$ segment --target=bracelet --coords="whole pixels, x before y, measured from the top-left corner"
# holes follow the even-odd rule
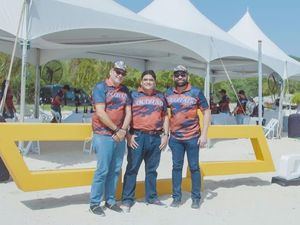
[[[113,129],[113,134],[115,134],[121,129],[117,128],[114,130]]]
[[[164,132],[160,135],[163,136],[169,136],[169,134]]]

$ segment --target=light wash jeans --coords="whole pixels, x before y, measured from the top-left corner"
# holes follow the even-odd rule
[[[249,124],[250,120],[250,116],[242,114],[237,114],[236,117],[236,121],[238,125],[245,124]]]
[[[96,153],[97,161],[97,167],[94,176],[93,183],[91,188],[90,201],[90,205],[100,205],[101,201],[103,200],[103,196],[105,196],[105,201],[109,204],[114,205],[116,202],[115,195],[118,179],[122,165],[125,149],[125,140],[118,142],[114,141],[111,136],[100,135],[95,133],[93,136],[93,145]]]

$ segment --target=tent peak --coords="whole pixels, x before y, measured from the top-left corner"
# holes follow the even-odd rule
[[[246,15],[248,13],[249,15],[249,6],[247,6],[246,9]]]

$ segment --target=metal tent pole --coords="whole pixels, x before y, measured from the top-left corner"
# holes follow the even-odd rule
[[[40,59],[40,49],[37,49],[36,65],[35,70],[36,74],[35,81],[35,99],[34,116],[35,118],[39,118],[39,102],[40,94],[39,96],[40,88],[40,76],[41,72]]]
[[[259,125],[262,126],[262,42],[260,39],[258,42],[258,90],[259,108]]]

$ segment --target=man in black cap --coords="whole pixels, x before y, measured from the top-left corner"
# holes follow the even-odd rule
[[[229,106],[230,100],[226,93],[226,90],[225,89],[221,89],[219,92],[221,96],[221,100],[219,102],[219,112],[222,113],[228,114],[230,113],[230,109]]]
[[[182,172],[185,152],[187,155],[189,168],[191,172],[191,176],[192,188],[191,193],[192,203],[191,207],[197,210],[200,206],[201,192],[200,194],[201,186],[201,177],[199,165],[199,148],[204,147],[207,142],[207,133],[211,115],[208,103],[201,90],[193,86],[189,83],[188,72],[185,66],[180,65],[174,68],[173,79],[176,87],[170,88],[166,91],[166,96],[167,104],[171,111],[170,126],[170,136],[169,143],[172,153],[172,163],[173,161],[172,171],[173,201],[170,206],[173,207],[180,207],[182,194],[181,192]],[[199,108],[203,114],[203,128],[201,132],[200,128],[199,119],[197,112]]]

